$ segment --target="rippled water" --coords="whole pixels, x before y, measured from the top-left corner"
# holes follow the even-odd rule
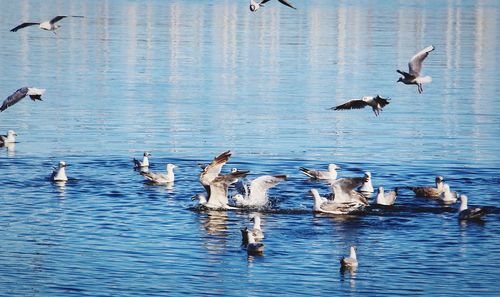
[[[0,133],[13,129],[19,134],[16,146],[0,149],[0,295],[71,295],[128,296],[190,293],[196,295],[384,295],[495,295],[500,288],[499,210],[496,206],[500,187],[500,105],[496,96],[499,90],[499,4],[494,1],[447,1],[421,2],[393,1],[295,1],[297,12],[272,1],[256,13],[250,13],[246,1],[43,1],[1,1],[0,17],[0,89],[4,97],[25,84],[48,88],[43,102],[24,100],[0,114]],[[436,175],[443,175],[454,190],[468,194],[470,204],[493,206],[483,223],[458,224],[456,217],[457,205],[445,207],[403,191],[393,208],[373,208],[363,215],[344,217],[313,215],[308,190],[314,187],[326,194],[328,185],[308,181],[298,171],[299,166],[322,168],[333,162],[341,166],[340,176],[359,176],[364,169],[372,171],[374,184],[386,187],[431,184]],[[241,245],[239,229],[249,224],[248,212],[196,212],[190,197],[203,190],[197,179],[199,162],[207,162],[227,148],[235,153],[226,167],[251,170],[253,177],[263,174],[289,174],[289,180],[269,191],[276,208],[262,213],[266,250],[262,257],[248,257]],[[427,59],[423,71],[434,79],[419,96],[415,87],[397,84],[397,68],[404,69],[410,56],[431,43],[437,48]],[[131,158],[139,158],[144,150],[152,151],[152,170],[163,170],[166,163],[178,164],[174,188],[148,186],[132,168]],[[378,118],[369,109],[340,112],[326,110],[351,98],[374,94],[393,98]],[[58,36],[34,27],[8,32],[21,21],[39,21],[66,14],[85,15],[85,19],[63,19]],[[347,254],[349,245],[356,244],[360,265],[356,273],[339,273],[339,258]],[[49,182],[48,175],[59,160],[66,160],[71,181],[62,186]]]

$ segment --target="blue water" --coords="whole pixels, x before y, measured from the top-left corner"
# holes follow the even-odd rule
[[[0,87],[2,99],[24,85],[47,88],[43,102],[24,100],[0,114],[0,134],[12,128],[19,135],[15,147],[0,149],[0,296],[161,296],[186,293],[197,295],[354,295],[359,296],[410,295],[498,295],[500,274],[500,227],[498,197],[500,190],[500,106],[499,102],[500,4],[496,1],[294,1],[296,12],[273,0],[256,13],[249,12],[247,1],[25,1],[0,0]],[[445,177],[452,189],[469,195],[469,204],[493,207],[483,223],[457,223],[457,204],[447,208],[403,190],[393,208],[373,208],[364,215],[335,217],[313,214],[308,190],[314,187],[327,194],[328,185],[307,181],[297,167],[325,168],[329,162],[341,165],[340,177],[359,176],[365,169],[372,172],[374,186],[392,187],[431,184],[437,174]],[[251,178],[264,174],[287,174],[290,179],[269,191],[276,208],[261,213],[266,249],[263,256],[250,258],[242,247],[239,229],[250,224],[248,212],[193,212],[191,196],[204,190],[198,182],[199,164],[228,149],[234,153],[224,170],[234,167],[251,171]],[[405,69],[409,57],[431,43],[436,47],[424,64],[423,73],[434,77],[419,96],[415,86],[398,85],[396,69]],[[144,150],[151,151],[151,171],[163,170],[166,163],[178,164],[174,188],[148,186],[132,167],[131,158],[139,158]],[[369,109],[335,112],[327,109],[353,98],[377,94],[393,99],[378,118]],[[31,26],[14,33],[8,31],[22,21],[39,21],[66,14],[86,17],[62,20],[58,36]],[[340,274],[338,261],[353,243],[358,247],[359,269],[354,273]],[[49,182],[48,175],[60,159],[69,164],[68,175],[74,179],[62,186]]]

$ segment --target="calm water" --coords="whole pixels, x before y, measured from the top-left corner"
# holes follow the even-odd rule
[[[249,12],[247,1],[48,1],[0,0],[0,90],[2,99],[24,84],[48,88],[43,102],[24,100],[0,114],[0,133],[13,129],[19,134],[16,147],[0,149],[0,295],[74,296],[162,296],[178,293],[201,295],[347,295],[364,296],[401,295],[497,295],[500,288],[500,210],[495,208],[500,190],[500,106],[499,102],[500,4],[496,1],[320,1],[295,1],[297,12],[273,1],[256,13]],[[386,187],[431,184],[436,175],[443,175],[454,190],[468,194],[470,204],[493,206],[484,223],[458,224],[456,217],[457,205],[448,208],[403,191],[392,209],[372,209],[365,215],[346,217],[312,215],[312,200],[306,193],[312,186],[326,194],[328,186],[308,181],[297,170],[299,166],[322,168],[333,162],[343,167],[340,176],[359,176],[364,169],[372,171],[374,184]],[[226,167],[251,170],[253,177],[266,173],[288,174],[290,180],[269,191],[277,209],[262,213],[266,250],[263,257],[249,257],[241,246],[239,229],[249,224],[248,212],[195,212],[190,197],[203,190],[197,180],[199,162],[206,162],[228,148],[235,153]],[[410,56],[431,43],[437,48],[425,62],[423,72],[434,79],[419,96],[415,87],[397,84],[397,68],[404,69]],[[168,162],[179,165],[174,188],[148,186],[132,168],[131,158],[141,156],[144,150],[152,151],[152,170],[162,170]],[[393,98],[378,118],[369,109],[334,113],[326,109],[351,98],[374,94]],[[66,14],[85,15],[84,19],[64,19],[58,36],[31,26],[13,34],[8,30],[22,21],[39,21]],[[358,247],[359,268],[355,274],[340,274],[338,261],[352,243]],[[48,181],[52,166],[62,159],[69,163],[68,175],[75,179],[62,187]]]

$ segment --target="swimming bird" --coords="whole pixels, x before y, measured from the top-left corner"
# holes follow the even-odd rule
[[[484,208],[477,207],[473,208],[468,208],[468,199],[466,195],[462,194],[461,196],[460,194],[460,199],[461,203],[458,216],[459,220],[468,220],[479,219],[486,214],[487,214],[487,210]]]
[[[166,167],[166,174],[163,173],[145,172],[144,171],[140,173],[147,180],[155,184],[164,184],[173,183],[175,180],[174,169],[178,167],[177,166],[172,164],[167,164]]]
[[[268,203],[268,199],[267,190],[275,186],[282,181],[286,180],[287,176],[285,175],[265,175],[257,178],[251,181],[249,186],[247,185],[243,185],[243,189],[238,189],[242,192],[233,196],[233,200],[234,200],[237,206],[252,207],[260,207],[264,206]]]
[[[449,185],[446,183],[444,183],[443,186],[443,190],[439,196],[440,201],[445,204],[452,204],[456,202],[457,202],[457,198],[458,194],[456,192],[452,192],[450,189]]]
[[[384,193],[384,189],[381,185],[378,189],[378,193],[376,197],[376,204],[389,206],[394,204],[397,197],[397,193],[398,189],[396,187],[393,191],[385,192]]]
[[[0,146],[2,146],[8,144],[14,143],[16,142],[16,138],[17,134],[12,130],[9,130],[6,135],[0,135]]]
[[[15,104],[28,95],[28,97],[29,95],[31,100],[35,101],[37,100],[42,101],[41,96],[45,93],[46,89],[40,89],[32,87],[22,87],[9,96],[4,100],[2,105],[0,108],[0,112],[4,111],[5,110],[9,107]]]
[[[351,212],[359,210],[365,205],[363,205],[355,201],[353,202],[346,202],[338,203],[334,200],[330,200],[324,197],[321,197],[317,189],[314,188],[309,191],[312,196],[314,200],[313,208],[313,212],[338,215],[353,213]]]
[[[60,161],[58,165],[58,167],[54,168],[53,172],[51,176],[51,180],[56,182],[63,181],[67,181],[68,179],[66,175],[65,169],[68,165],[63,161]]]
[[[258,243],[256,242],[253,234],[252,231],[248,230],[246,230],[247,233],[248,243],[246,247],[248,255],[249,254],[262,254],[264,251],[264,244],[262,243]]]
[[[256,2],[255,0],[250,0],[250,11],[254,12],[258,10],[260,7],[264,7],[263,3],[264,4],[270,1],[271,0],[264,0],[260,2]],[[296,9],[292,4],[285,0],[277,0],[281,3],[291,8]]]
[[[260,240],[264,238],[264,236],[263,232],[261,228],[261,219],[259,215],[257,214],[256,214],[251,217],[250,221],[254,223],[253,226],[253,228],[251,230],[252,234],[256,240]]]
[[[56,30],[61,27],[55,23],[59,21],[64,18],[69,17],[83,18],[83,16],[57,16],[55,17],[49,21],[45,21],[40,23],[38,22],[25,22],[17,26],[10,30],[11,32],[15,32],[21,29],[26,27],[35,25],[39,25],[39,28],[44,30],[51,31],[55,34],[57,35]]]
[[[210,186],[212,181],[219,176],[223,165],[228,161],[232,153],[228,150],[219,155],[220,156],[215,157],[211,163],[207,165],[203,165],[202,170],[199,177],[200,182],[206,190],[208,196],[210,196]]]
[[[413,56],[410,60],[408,64],[409,69],[409,73],[399,70],[396,71],[403,76],[399,78],[397,82],[402,82],[405,84],[409,85],[413,84],[417,85],[419,94],[423,92],[422,83],[428,83],[432,82],[432,78],[429,76],[421,76],[422,63],[425,60],[429,53],[435,49],[434,46],[430,45],[419,52]]]
[[[311,178],[311,179],[324,180],[335,180],[337,177],[337,171],[335,170],[341,169],[340,167],[335,164],[329,164],[328,167],[328,171],[322,171],[311,169],[306,168],[304,167],[300,167],[299,170],[307,176]]]
[[[362,184],[358,189],[358,191],[362,193],[365,197],[369,198],[373,194],[374,190],[372,183],[371,176],[371,172],[367,171],[365,171]]]
[[[364,108],[364,107],[368,106],[372,107],[372,109],[375,115],[378,116],[385,106],[389,104],[389,98],[383,98],[378,95],[374,96],[376,97],[370,96],[365,96],[360,99],[352,99],[345,103],[329,109],[337,110],[360,109]]]
[[[228,205],[228,189],[229,185],[235,183],[238,179],[246,176],[250,171],[236,171],[238,172],[231,173],[224,175],[216,177],[210,184],[210,189],[209,193],[208,198],[203,194],[198,194],[193,197],[199,200],[199,204],[211,209],[238,209]]]
[[[349,257],[342,257],[340,260],[341,268],[344,269],[355,269],[358,265],[358,263],[356,255],[356,248],[355,246],[351,246],[350,249],[350,253]]]
[[[364,195],[354,190],[356,188],[360,186],[365,182],[366,178],[364,177],[355,177],[353,178],[343,178],[332,181],[330,185],[334,194],[334,202],[339,203],[349,203],[354,202],[365,206],[369,205],[368,201]]]
[[[443,192],[443,188],[444,180],[442,176],[437,176],[435,179],[435,187],[430,186],[410,187],[408,188],[411,190],[416,194],[416,196],[424,197],[429,198],[439,198],[440,194]]]
[[[149,167],[149,157],[152,155],[148,152],[144,152],[142,161],[138,160],[134,158],[133,160],[134,164],[134,169],[142,169],[148,167]]]

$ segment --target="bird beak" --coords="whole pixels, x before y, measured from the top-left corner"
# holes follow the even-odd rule
[[[18,134],[16,133],[12,134],[15,136],[18,136]]]
[[[197,195],[195,195],[191,197],[191,199],[192,201],[197,200],[198,196],[197,198]]]

